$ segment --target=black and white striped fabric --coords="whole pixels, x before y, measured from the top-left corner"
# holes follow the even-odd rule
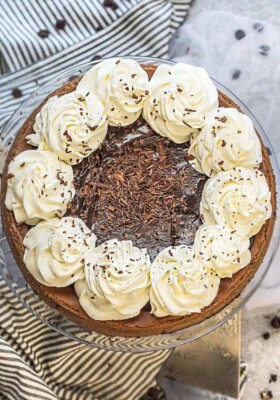
[[[27,98],[39,86],[64,70],[99,57],[122,55],[133,55],[167,57],[170,37],[182,23],[186,17],[191,0],[0,0],[0,129],[25,98]],[[19,301],[11,292],[0,276],[0,399],[11,400],[53,400],[57,399],[70,400],[130,400],[139,399],[149,387],[156,385],[155,378],[162,364],[170,354],[167,350],[141,354],[125,353],[115,353],[103,350],[93,349],[64,337],[35,318]],[[35,305],[43,309],[45,304],[41,302]]]
[[[169,351],[159,351],[155,353],[117,353],[104,350],[90,348],[84,345],[66,338],[44,324],[28,312],[11,292],[4,282],[0,282],[0,394],[3,398],[19,400],[31,400],[35,399],[54,400],[61,399],[65,400],[128,399],[138,399],[147,391],[150,386],[155,385],[154,379],[162,364],[169,355]],[[36,305],[36,309],[42,313],[52,312],[42,302]],[[21,289],[23,297],[28,295]],[[26,299],[27,303],[33,300]]]
[[[170,37],[183,22],[187,14],[191,0],[108,0],[104,2],[117,5],[113,7],[103,7],[103,0],[1,0],[0,7],[0,50],[1,64],[0,128],[25,98],[35,91],[38,86],[46,82],[54,76],[65,70],[98,57],[133,55],[167,57]],[[65,20],[65,29],[56,29],[57,20]],[[14,99],[13,92],[15,88],[21,91],[22,97]],[[40,31],[45,33],[48,37],[43,38],[39,36]]]

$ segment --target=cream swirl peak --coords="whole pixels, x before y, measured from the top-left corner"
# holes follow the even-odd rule
[[[140,115],[143,107],[144,101],[148,93],[148,75],[135,60],[128,59],[112,58],[99,63],[93,67],[86,73],[77,86],[77,90],[85,92],[89,91],[94,92],[104,105],[109,124],[115,126],[125,126],[134,122]]]
[[[193,313],[201,312],[202,308],[211,304],[217,294],[219,289],[220,279],[214,270],[208,267],[207,264],[195,258],[193,248],[183,245],[173,247],[169,247],[160,252],[152,264],[151,269],[151,287],[150,300],[153,314],[158,317],[163,317],[168,315],[181,316]]]
[[[262,154],[260,141],[256,133],[251,119],[234,108],[219,108],[209,115],[205,126],[202,130],[200,134],[193,135],[191,139],[191,146],[188,153],[195,158],[190,159],[190,164],[198,171],[208,176],[214,176],[217,172],[228,170],[238,166],[250,168],[258,167],[262,160]]]
[[[97,320],[120,320],[134,317],[138,315],[149,299],[150,273],[150,259],[146,249],[140,249],[134,246],[131,241],[120,241],[112,239],[95,248],[86,258],[85,265],[85,277],[75,283],[75,289],[82,307],[89,316]]]
[[[42,221],[27,232],[23,242],[25,248],[24,261],[29,272],[41,283],[46,286],[63,287],[71,285],[80,278],[83,273],[84,265],[84,259],[88,251],[95,246],[96,237],[89,229],[80,218],[65,217],[61,219],[54,218],[47,221]]]
[[[232,275],[249,264],[251,260],[251,254],[249,249],[250,245],[250,240],[246,237],[241,237],[234,231],[229,228],[218,225],[202,225],[197,231],[194,242],[194,248],[195,256],[211,266],[221,278],[232,277]]]
[[[170,139],[176,143],[182,143],[188,141],[192,133],[197,133],[205,124],[206,115],[218,107],[218,92],[207,73],[203,68],[193,66],[181,63],[171,66],[163,64],[158,67],[150,81],[149,95],[145,101],[143,113],[145,119],[154,130],[161,135]]]
[[[203,190],[200,211],[203,219],[206,224],[218,224],[229,227],[230,229],[235,230],[241,235],[250,237],[258,233],[265,222],[271,215],[272,210],[271,203],[271,194],[265,176],[258,169],[249,169],[240,167],[232,169],[228,171],[219,173],[214,177],[209,179],[206,183]]]
[[[35,225],[41,220],[46,220],[56,216],[60,217],[64,215],[67,209],[67,205],[74,195],[75,191],[73,185],[73,172],[71,166],[59,160],[55,154],[49,151],[27,150],[17,155],[11,162],[8,168],[8,180],[5,204],[8,209],[14,212],[15,218],[18,223],[24,222],[29,225]]]
[[[41,150],[48,150],[52,151],[62,160],[72,165],[79,163],[84,158],[88,156],[100,146],[106,135],[108,126],[104,112],[104,108],[97,96],[90,92],[83,94],[75,91],[59,97],[54,96],[49,99],[36,116],[35,123],[33,127],[35,133],[27,136],[28,143],[39,148]]]

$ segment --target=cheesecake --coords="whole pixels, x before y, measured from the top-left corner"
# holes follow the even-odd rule
[[[2,179],[2,217],[4,230],[14,257],[26,280],[37,295],[50,306],[81,327],[110,336],[136,337],[174,332],[200,323],[216,314],[240,295],[261,264],[271,240],[276,214],[275,179],[267,150],[251,121],[228,96],[217,90],[204,69],[178,63],[173,66],[140,65],[131,60],[111,59],[96,65],[84,75],[65,84],[47,97],[31,114],[20,129],[9,151]]]

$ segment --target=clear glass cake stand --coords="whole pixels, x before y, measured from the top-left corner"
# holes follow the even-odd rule
[[[133,338],[109,337],[81,328],[68,320],[56,311],[44,304],[27,284],[20,270],[14,260],[2,230],[0,234],[0,272],[11,290],[21,303],[34,315],[47,325],[69,338],[94,348],[100,348],[113,351],[132,352],[140,352],[155,351],[174,347],[191,342],[206,335],[223,324],[241,309],[259,287],[272,263],[278,246],[280,232],[279,225],[279,218],[277,217],[273,235],[266,255],[256,274],[237,299],[216,315],[197,325],[169,334]],[[77,76],[84,73],[92,66],[101,60],[97,60],[86,64],[79,65],[62,73],[37,89],[17,110],[5,126],[1,136],[5,138],[3,142],[4,148],[8,149],[13,139],[28,116],[43,100],[50,93],[68,81],[70,77]],[[271,144],[266,134],[256,119],[244,104],[231,92],[225,87],[216,81],[214,81],[217,87],[235,101],[240,107],[253,121],[268,151],[275,175],[278,193],[280,186],[280,177],[278,164]],[[135,59],[139,62],[147,64],[159,64],[164,63],[173,64],[173,62],[154,58],[130,57]]]

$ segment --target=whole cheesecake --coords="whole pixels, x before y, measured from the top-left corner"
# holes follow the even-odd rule
[[[131,240],[134,246],[147,249],[152,262],[159,253],[169,246],[191,245],[202,222],[200,215],[200,206],[204,186],[208,177],[191,166],[188,142],[178,144],[156,133],[143,117],[139,116],[135,122],[126,126],[108,126],[108,132],[101,146],[78,164],[73,166],[75,195],[67,206],[66,216],[81,218],[97,237],[97,246],[110,239]],[[238,296],[253,277],[265,256],[272,235],[276,212],[276,197],[274,176],[267,151],[262,142],[262,161],[259,169],[265,176],[271,195],[272,214],[256,235],[252,237],[250,246],[251,260],[249,264],[235,273],[229,278],[221,278],[218,294],[211,304],[196,312],[181,316],[168,315],[158,318],[152,314],[150,304],[143,307],[139,315],[133,318],[118,320],[97,320],[90,317],[81,306],[73,285],[66,287],[52,287],[41,284],[28,270],[23,260],[25,248],[23,244],[24,238],[29,229],[27,225],[17,223],[13,212],[4,206],[9,178],[8,167],[15,156],[33,147],[26,142],[26,137],[32,133],[35,117],[49,99],[54,96],[61,96],[74,91],[81,77],[71,81],[49,95],[39,107],[33,112],[20,129],[12,145],[7,158],[2,180],[2,217],[4,230],[15,259],[30,286],[45,302],[81,327],[111,336],[133,337],[174,332],[199,323],[212,316],[221,310]],[[237,105],[219,90],[218,95],[219,107],[239,109]],[[151,79],[157,67],[152,65],[141,65]]]

